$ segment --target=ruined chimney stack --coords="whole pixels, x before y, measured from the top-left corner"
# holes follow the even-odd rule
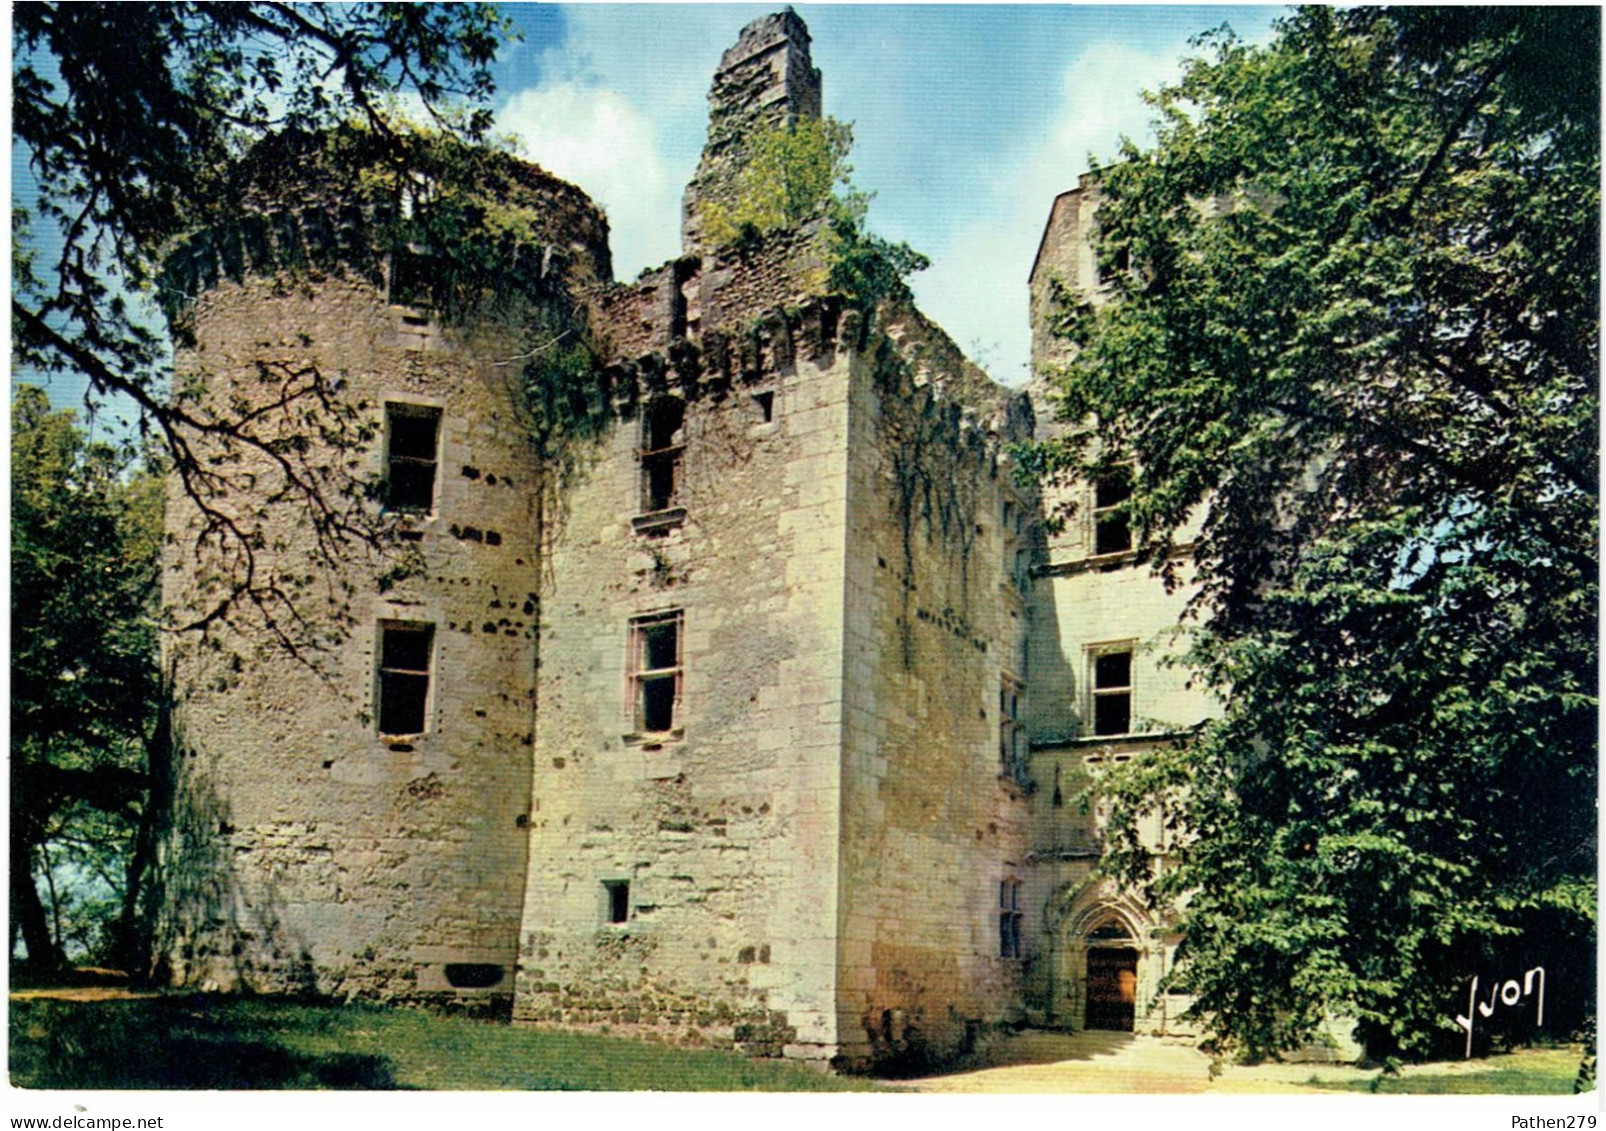
[[[821,73],[811,63],[809,31],[803,20],[790,7],[751,22],[742,30],[736,43],[723,54],[709,93],[710,114],[708,137],[698,169],[683,196],[683,249],[686,254],[696,254],[701,245],[700,203],[727,198],[747,157],[747,142],[759,129],[821,116]]]

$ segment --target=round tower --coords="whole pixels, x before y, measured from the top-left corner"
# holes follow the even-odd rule
[[[416,138],[404,163],[372,138],[334,136],[269,138],[233,173],[239,209],[196,231],[169,254],[164,291],[176,341],[174,405],[187,424],[169,485],[164,596],[173,625],[164,655],[175,702],[170,773],[158,776],[172,820],[159,851],[158,972],[177,985],[390,998],[511,995],[526,859],[534,717],[544,438],[553,406],[551,382],[585,370],[585,294],[611,277],[605,218],[581,191],[507,155]]]

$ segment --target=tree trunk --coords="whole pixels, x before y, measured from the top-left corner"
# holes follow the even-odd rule
[[[25,968],[34,971],[53,971],[65,966],[64,956],[51,935],[45,908],[39,896],[34,877],[34,863],[37,857],[36,847],[13,835],[10,869],[10,912],[13,924],[19,927],[27,954]]]

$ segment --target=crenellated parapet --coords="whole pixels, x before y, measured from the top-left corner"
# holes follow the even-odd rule
[[[510,155],[435,139],[420,148],[404,173],[388,163],[398,156],[379,150],[372,139],[338,133],[317,137],[285,133],[265,139],[230,174],[229,196],[237,205],[208,217],[166,249],[158,284],[160,300],[170,320],[181,326],[198,297],[226,282],[242,283],[249,278],[301,279],[312,284],[335,275],[370,284],[392,303],[443,310],[514,292],[540,299],[597,288],[612,276],[606,216],[582,190]]]
[[[1030,439],[1035,425],[1029,397],[991,384],[936,327],[912,310],[866,313],[834,295],[820,295],[792,307],[776,306],[751,314],[741,323],[704,330],[695,338],[642,335],[652,346],[608,361],[597,373],[597,397],[620,417],[633,418],[640,404],[667,393],[691,401],[707,398],[722,400],[734,390],[762,385],[806,362],[828,370],[841,354],[859,354],[869,362],[878,394],[906,405],[925,423],[928,439],[966,455],[990,477],[996,476],[1005,447]],[[660,281],[648,280],[627,297],[650,309]],[[615,326],[623,305],[614,305]],[[925,336],[916,336],[910,328],[919,326]]]

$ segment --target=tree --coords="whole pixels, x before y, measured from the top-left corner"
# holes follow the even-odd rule
[[[1597,11],[1580,9],[1312,9],[1285,18],[1266,48],[1211,33],[1177,85],[1154,95],[1159,141],[1147,152],[1130,144],[1099,176],[1098,257],[1112,300],[1095,308],[1067,294],[1063,328],[1079,350],[1059,379],[1067,419],[1096,422],[1049,459],[1088,476],[1135,466],[1127,511],[1141,548],[1172,583],[1180,580],[1175,536],[1192,510],[1208,507],[1193,559],[1199,585],[1188,664],[1222,696],[1223,716],[1114,781],[1111,868],[1179,909],[1185,934],[1177,974],[1218,1047],[1258,1058],[1298,1045],[1328,1017],[1352,1017],[1374,1055],[1418,1055],[1462,1040],[1468,982],[1547,964],[1546,1027],[1592,1004],[1595,889],[1599,148]],[[1136,819],[1159,806],[1178,841],[1175,860],[1156,877]]]
[[[745,163],[735,179],[730,200],[706,201],[702,206],[706,237],[716,246],[734,245],[813,221],[826,224],[827,288],[848,296],[868,308],[887,298],[908,298],[903,279],[929,266],[929,260],[904,243],[894,244],[868,231],[865,220],[872,195],[854,187],[848,158],[852,145],[852,126],[830,118],[805,118],[795,122],[765,126],[749,140]]]
[[[264,374],[264,404],[223,404],[170,385],[170,343],[154,304],[167,257],[189,232],[235,227],[256,203],[240,186],[270,158],[296,159],[358,147],[362,159],[315,169],[333,199],[411,182],[420,155],[472,179],[484,171],[473,156],[489,121],[490,61],[510,30],[488,5],[336,4],[110,4],[22,3],[13,7],[14,131],[37,203],[14,212],[13,365],[26,374],[74,372],[88,378],[88,408],[127,397],[173,478],[203,515],[196,555],[222,564],[214,605],[181,627],[205,633],[250,617],[295,649],[298,593],[288,573],[262,560],[266,517],[240,482],[253,473],[272,479],[274,506],[298,510],[325,561],[386,534],[360,489],[322,474],[310,454],[319,444],[358,446],[371,437],[325,375],[303,367]],[[66,417],[48,413],[41,393],[24,390],[18,398],[19,464],[14,541],[12,909],[32,962],[50,965],[62,960],[61,931],[51,931],[35,882],[125,872],[120,915],[126,959],[141,875],[152,848],[150,788],[166,774],[162,714],[152,714],[152,628],[134,614],[156,547],[135,563],[131,527],[161,513],[161,486],[148,476],[124,482],[128,469],[102,445],[88,445]],[[449,224],[477,218],[471,253],[506,236],[505,215],[451,205],[431,213]],[[415,94],[433,128],[407,128],[397,109],[402,94]],[[77,852],[66,869],[50,866],[68,846]],[[89,843],[109,841],[119,847],[110,858]]]
[[[725,245],[830,215],[861,219],[867,202],[863,194],[851,189],[851,167],[847,161],[852,142],[852,127],[831,118],[804,118],[794,122],[764,126],[747,143],[745,160],[732,186],[730,200],[712,200],[701,205],[706,235],[716,245]]]
[[[490,61],[510,30],[487,5],[339,4],[108,4],[20,3],[14,7],[14,133],[39,194],[34,212],[18,211],[12,306],[14,366],[41,374],[72,370],[88,378],[90,407],[116,395],[137,405],[141,430],[159,438],[183,487],[215,519],[211,534],[231,542],[232,582],[209,626],[241,606],[262,611],[280,597],[253,575],[252,547],[260,532],[243,513],[218,505],[229,485],[209,475],[197,451],[226,440],[267,460],[285,473],[284,503],[302,507],[326,546],[370,534],[285,456],[296,440],[264,429],[253,411],[197,411],[195,400],[169,394],[169,345],[148,302],[172,240],[194,227],[225,222],[249,205],[235,192],[237,163],[269,136],[318,136],[335,126],[359,127],[384,148],[399,177],[418,135],[401,127],[394,95],[415,92],[437,128],[458,139],[475,141],[489,125]],[[328,392],[316,379],[285,383],[286,414]],[[344,169],[354,186],[363,169]]]
[[[133,848],[145,803],[148,748],[158,737],[158,689],[154,622],[161,527],[161,479],[149,469],[134,469],[129,452],[87,440],[70,411],[51,411],[44,391],[25,384],[17,389],[13,409],[12,475],[11,918],[14,944],[20,931],[32,967],[57,967],[65,957],[66,882],[78,882],[120,897],[79,924],[75,942],[115,953],[125,942],[140,879]],[[115,932],[112,938],[95,938],[95,919]],[[50,895],[48,908],[38,892],[41,884]]]

